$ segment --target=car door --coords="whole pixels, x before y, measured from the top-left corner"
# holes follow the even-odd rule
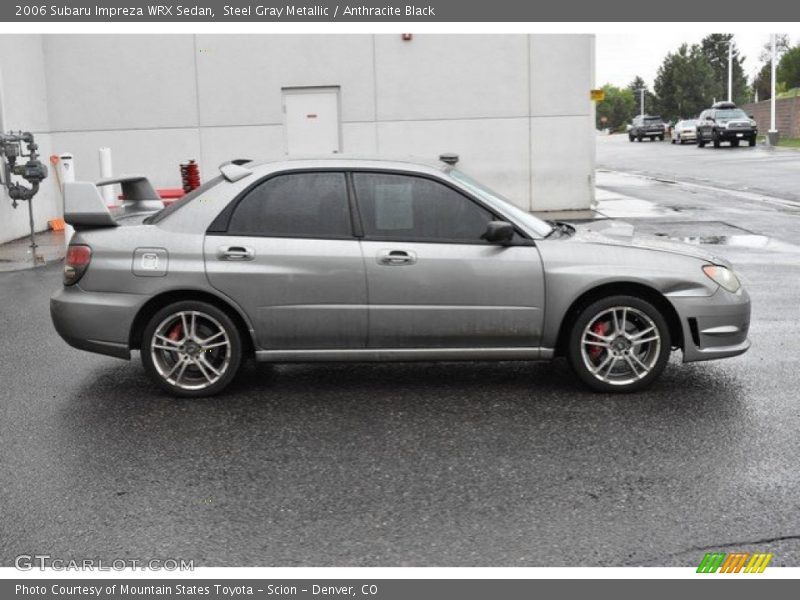
[[[216,221],[205,237],[205,260],[208,279],[213,286],[234,300],[248,315],[255,328],[259,348],[267,350],[353,348],[363,348],[366,342],[367,304],[364,264],[358,240],[353,237],[345,173],[339,172],[293,172],[266,178],[242,194],[228,212],[227,222]]]
[[[512,245],[495,245],[480,239],[488,223],[499,218],[467,195],[439,180],[403,173],[355,172],[352,177],[364,234],[362,245],[365,261],[369,295],[368,348],[466,348],[539,347],[543,316],[543,271],[539,253],[532,241],[517,235]]]

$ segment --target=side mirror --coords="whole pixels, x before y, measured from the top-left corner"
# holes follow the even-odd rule
[[[487,224],[487,229],[481,237],[491,243],[503,243],[510,242],[514,235],[514,228],[512,224],[504,221],[492,221]]]
[[[754,119],[754,115],[753,114],[749,114],[748,116],[750,119]]]

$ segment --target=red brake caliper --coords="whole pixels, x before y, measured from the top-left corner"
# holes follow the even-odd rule
[[[592,332],[598,335],[603,336],[605,335],[608,329],[608,325],[603,322],[596,322],[592,327]],[[595,359],[599,357],[603,350],[603,348],[599,346],[591,346],[588,351],[590,358]]]
[[[181,337],[182,333],[182,323],[178,322],[172,329],[168,334],[168,338],[173,341],[177,341]]]

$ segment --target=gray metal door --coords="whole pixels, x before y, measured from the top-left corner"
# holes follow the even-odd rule
[[[359,243],[352,235],[345,180],[343,173],[289,173],[272,178],[257,186],[244,197],[233,213],[226,234],[207,234],[205,241],[206,271],[211,284],[237,302],[248,314],[255,328],[259,348],[266,350],[354,348],[365,348],[367,331],[367,298],[364,263]]]
[[[537,247],[530,245],[502,246],[482,242],[481,236],[494,215],[470,198],[439,181],[403,174],[353,173],[353,180],[365,234],[363,245],[369,294],[369,325],[368,346],[372,348],[463,348],[538,347],[541,337],[544,297],[543,270]]]
[[[422,243],[399,243],[367,241],[361,243],[365,253],[369,293],[369,348],[439,348],[538,347],[541,336],[544,295],[542,266],[537,248],[530,246],[508,247],[485,245]]]

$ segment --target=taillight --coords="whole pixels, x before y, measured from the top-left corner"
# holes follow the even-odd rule
[[[67,251],[65,259],[63,281],[64,285],[71,285],[79,281],[87,269],[91,260],[92,252],[91,248],[86,245],[79,245],[69,245]]]

